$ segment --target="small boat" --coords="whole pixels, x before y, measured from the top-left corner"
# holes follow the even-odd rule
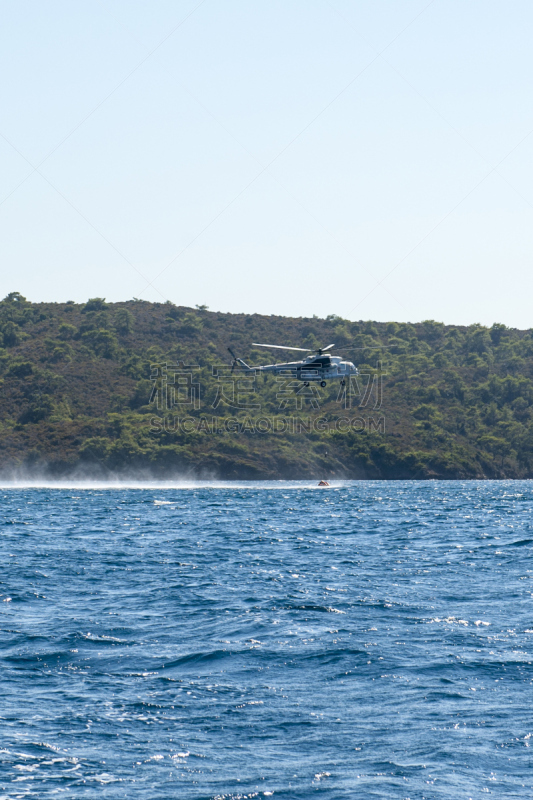
[[[330,486],[329,482],[322,480],[318,483],[318,487],[328,487]]]

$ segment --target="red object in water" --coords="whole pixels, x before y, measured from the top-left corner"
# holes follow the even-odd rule
[[[329,487],[330,485],[327,481],[321,480],[318,484],[319,487]]]

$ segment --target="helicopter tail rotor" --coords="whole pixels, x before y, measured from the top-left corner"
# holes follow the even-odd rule
[[[244,360],[236,356],[232,349],[228,347],[228,351],[229,351],[233,359],[232,365],[231,366],[231,370],[230,374],[234,374],[233,373],[236,367],[239,367],[244,370],[249,372],[254,370],[254,368],[250,367]]]
[[[235,367],[239,364],[239,360],[236,356],[232,349],[228,347],[228,351],[229,351],[233,359],[233,360],[231,368],[231,373],[229,374],[233,374]]]

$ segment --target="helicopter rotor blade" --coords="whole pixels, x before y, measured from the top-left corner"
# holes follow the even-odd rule
[[[389,348],[394,345],[380,345],[378,346],[356,347],[342,348],[343,351],[360,350],[365,350],[382,349]]]
[[[323,348],[320,348],[320,352],[324,353],[325,352],[329,350],[335,346],[335,344],[331,344]]]
[[[278,349],[295,351],[306,352],[312,352],[312,348],[300,348],[296,347],[280,346],[268,344],[252,343],[252,346],[267,347],[265,348]]]

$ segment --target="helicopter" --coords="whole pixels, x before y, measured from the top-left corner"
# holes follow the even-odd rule
[[[311,381],[319,382],[321,387],[325,388],[327,379],[339,379],[342,386],[346,386],[346,380],[358,374],[358,370],[352,362],[343,360],[340,356],[333,356],[330,352],[336,345],[331,343],[325,347],[315,349],[274,345],[268,344],[252,343],[252,346],[272,349],[303,352],[309,354],[298,361],[257,366],[252,367],[240,358],[236,356],[232,349],[227,347],[233,358],[231,373],[237,365],[246,372],[258,372],[291,375],[297,379],[303,381],[305,386],[309,386]],[[352,348],[356,349],[378,349],[376,348]]]

